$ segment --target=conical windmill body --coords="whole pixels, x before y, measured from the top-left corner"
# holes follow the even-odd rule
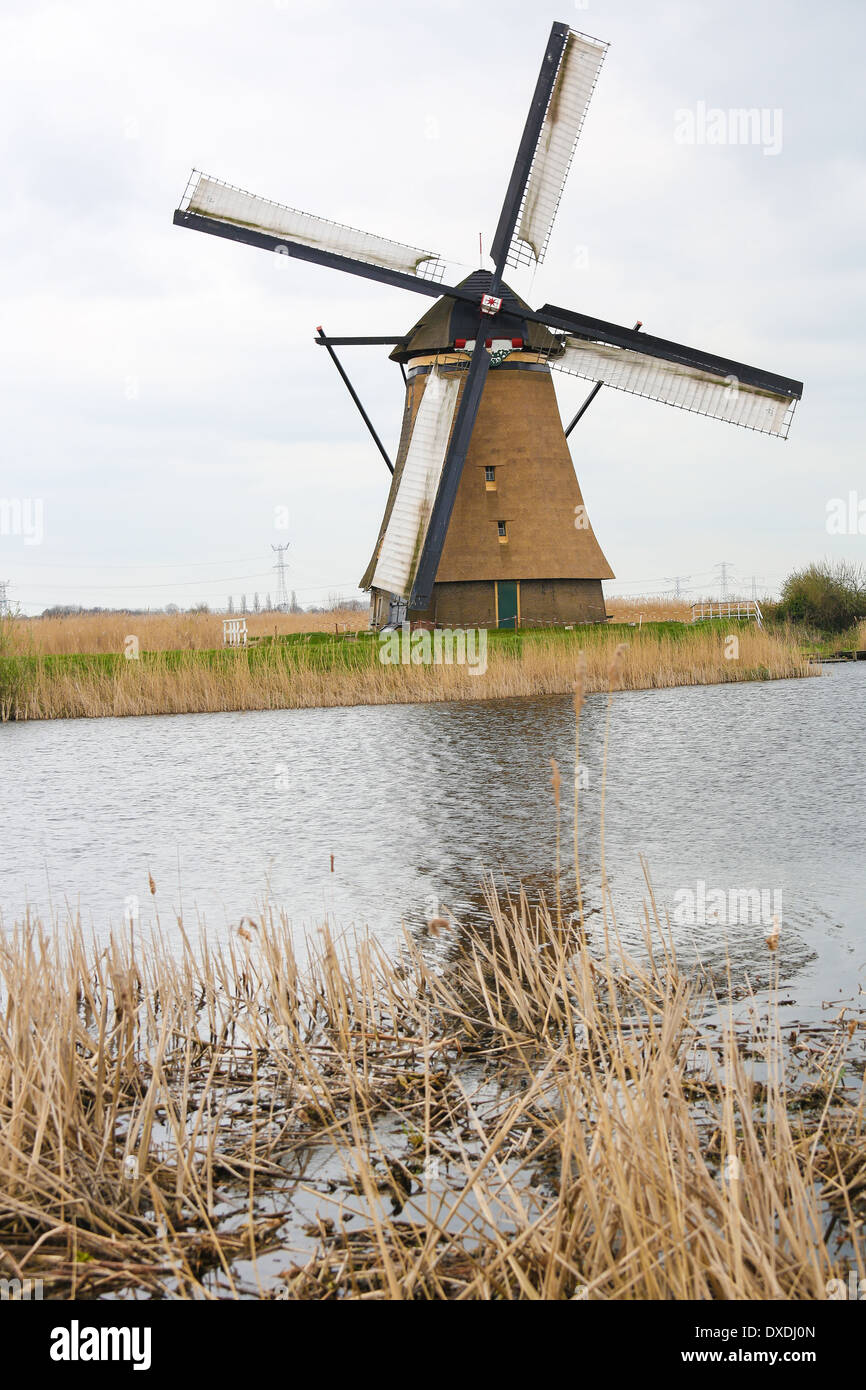
[[[485,325],[491,361],[439,560],[430,607],[411,614],[448,625],[481,626],[604,620],[605,610],[601,581],[613,575],[591,529],[564,432],[547,359],[557,344],[547,329],[522,318],[523,303],[502,284],[503,309]],[[376,626],[396,619],[394,596],[407,596],[427,508],[416,500],[426,485],[428,506],[432,505],[435,468],[421,448],[442,421],[456,416],[465,389],[478,315],[467,303],[446,297],[437,301],[390,356],[405,366],[407,378],[403,427],[383,523],[361,586],[372,591],[372,620]],[[457,287],[479,295],[488,292],[494,276],[482,269]]]
[[[393,476],[382,525],[361,586],[371,591],[375,626],[406,615],[446,625],[479,626],[586,622],[605,618],[601,581],[613,575],[592,531],[569,453],[567,434],[560,419],[550,368],[562,370],[597,383],[589,400],[603,384],[756,430],[786,437],[803,383],[724,358],[547,304],[534,311],[504,284],[505,267],[542,262],[585,113],[607,45],[554,23],[491,249],[494,270],[476,272],[454,287],[438,283],[444,269],[435,254],[325,221],[194,173],[175,223],[421,293],[436,301],[406,335],[388,338],[316,338],[330,352]],[[407,381],[399,451],[393,465],[335,353],[337,345],[390,345]]]

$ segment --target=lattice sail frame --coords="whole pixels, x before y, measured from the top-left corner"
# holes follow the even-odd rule
[[[379,550],[371,586],[408,599],[411,594],[419,561],[423,550],[447,454],[456,412],[462,374],[458,371],[442,372],[437,361],[431,369],[416,416],[394,503]]]
[[[694,413],[781,438],[787,438],[798,398],[741,382],[734,374],[727,376],[608,344],[560,334],[555,348],[541,358],[557,370]]]
[[[535,266],[543,262],[560,202],[588,107],[609,45],[575,30],[569,31],[522,197],[516,226],[506,260],[508,265],[518,269],[521,265]]]
[[[312,215],[251,193],[193,169],[180,209],[220,222],[240,226],[366,263],[414,275],[438,283],[444,278],[445,265],[439,254],[398,242]]]

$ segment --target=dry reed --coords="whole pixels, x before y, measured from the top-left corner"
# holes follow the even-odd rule
[[[287,924],[267,915],[235,932],[226,947],[116,937],[100,952],[77,926],[54,936],[29,923],[3,938],[0,963],[5,1001],[0,1032],[0,1259],[6,1278],[42,1278],[49,1297],[98,1295],[429,1298],[816,1299],[846,1270],[822,1233],[832,1215],[844,1257],[864,1275],[862,1234],[866,1164],[862,1095],[837,1082],[855,1035],[846,1020],[823,1034],[812,1077],[792,1087],[781,1061],[778,1024],[719,1027],[707,1021],[703,988],[679,974],[673,947],[648,896],[643,959],[609,951],[525,898],[498,896],[488,884],[488,920],[460,930],[443,963],[408,934],[400,957],[390,959],[374,941],[337,942],[326,930],[307,944],[308,960],[299,966]],[[757,1057],[767,1081],[755,1083]]]
[[[128,635],[137,636],[141,650],[205,650],[222,647],[224,614],[196,612],[134,614],[117,612],[38,618],[17,618],[9,635],[19,648],[43,654],[74,653],[122,653]],[[364,631],[369,625],[369,610],[360,611],[336,609],[323,613],[290,613],[272,612],[231,616],[246,618],[249,637],[264,637],[304,632]]]
[[[97,659],[65,665],[62,658],[30,661],[26,678],[0,694],[0,718],[26,719],[142,715],[458,700],[482,700],[572,693],[578,650],[585,651],[584,693],[606,690],[611,656],[621,640],[616,632],[600,628],[519,635],[517,642],[489,642],[485,671],[467,664],[383,665],[379,659],[376,638],[364,638],[349,652],[315,646],[291,656],[279,645],[252,653],[230,653],[217,664],[194,652],[105,665]],[[737,657],[727,655],[723,628],[683,628],[681,633],[632,629],[622,662],[621,683],[624,689],[661,688],[816,675],[821,668],[807,663],[793,636],[742,626],[732,630],[738,641]]]
[[[605,601],[606,610],[614,622],[623,623],[659,621],[670,621],[691,622],[693,600],[669,595],[643,595],[632,597],[607,597]]]
[[[136,635],[143,650],[203,650],[221,646],[223,614],[192,612],[172,614],[154,613],[138,614],[108,613],[16,619],[13,626],[18,645],[40,653],[121,652],[127,635]],[[250,636],[256,637],[318,631],[365,631],[369,624],[369,611],[340,610],[321,613],[285,613],[273,612],[245,615]],[[663,595],[607,598],[606,608],[611,620],[617,623],[664,621],[691,622],[691,601]]]

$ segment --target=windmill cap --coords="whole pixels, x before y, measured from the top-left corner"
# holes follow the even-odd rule
[[[405,342],[397,346],[390,354],[390,360],[405,362],[417,355],[451,349],[457,340],[472,341],[478,336],[480,308],[470,303],[445,295],[434,303],[409,331]],[[521,339],[529,350],[548,351],[555,347],[556,339],[542,324],[527,323],[522,313],[530,307],[509,286],[502,284],[497,292],[503,301],[502,309],[496,316],[484,316],[484,338],[510,340]],[[486,269],[478,269],[464,279],[457,287],[478,296],[479,305],[482,295],[489,293],[494,274]]]

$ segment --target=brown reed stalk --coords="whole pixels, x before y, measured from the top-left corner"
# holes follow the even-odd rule
[[[581,932],[585,929],[582,889],[580,871],[579,840],[579,789],[580,767],[580,724],[582,711],[585,700],[586,660],[585,653],[581,650],[578,654],[574,692],[575,729],[573,835],[573,847],[576,891]]]
[[[744,628],[738,632],[739,658],[726,658],[723,631],[685,626],[677,638],[666,632],[633,630],[626,658],[616,659],[617,634],[598,626],[576,632],[524,632],[516,648],[489,642],[486,670],[472,670],[466,664],[382,665],[375,638],[357,645],[364,662],[341,664],[340,653],[314,645],[289,655],[278,645],[255,654],[236,652],[218,660],[191,647],[170,659],[165,653],[108,667],[96,661],[70,667],[38,657],[21,669],[24,673],[9,683],[2,702],[2,717],[19,719],[116,716],[454,700],[574,693],[577,654],[583,652],[585,695],[609,690],[611,662],[617,662],[618,682],[622,689],[642,689],[819,675],[821,667],[808,664],[792,635]]]
[[[792,1077],[779,1015],[777,958],[768,1005],[727,1014],[702,976],[685,976],[647,878],[647,899],[633,957],[615,932],[600,941],[526,896],[485,886],[485,905],[444,943],[407,929],[397,951],[371,938],[325,930],[297,939],[285,918],[268,907],[222,940],[154,930],[90,941],[76,919],[61,929],[30,920],[0,934],[0,1250],[4,1276],[44,1278],[47,1296],[369,1298],[816,1299],[844,1272],[830,1242],[830,1216],[861,1271],[866,1265],[863,1230],[864,1094],[860,1070],[863,1010],[849,1004]],[[755,1058],[767,1070],[763,1091],[755,1083]]]

